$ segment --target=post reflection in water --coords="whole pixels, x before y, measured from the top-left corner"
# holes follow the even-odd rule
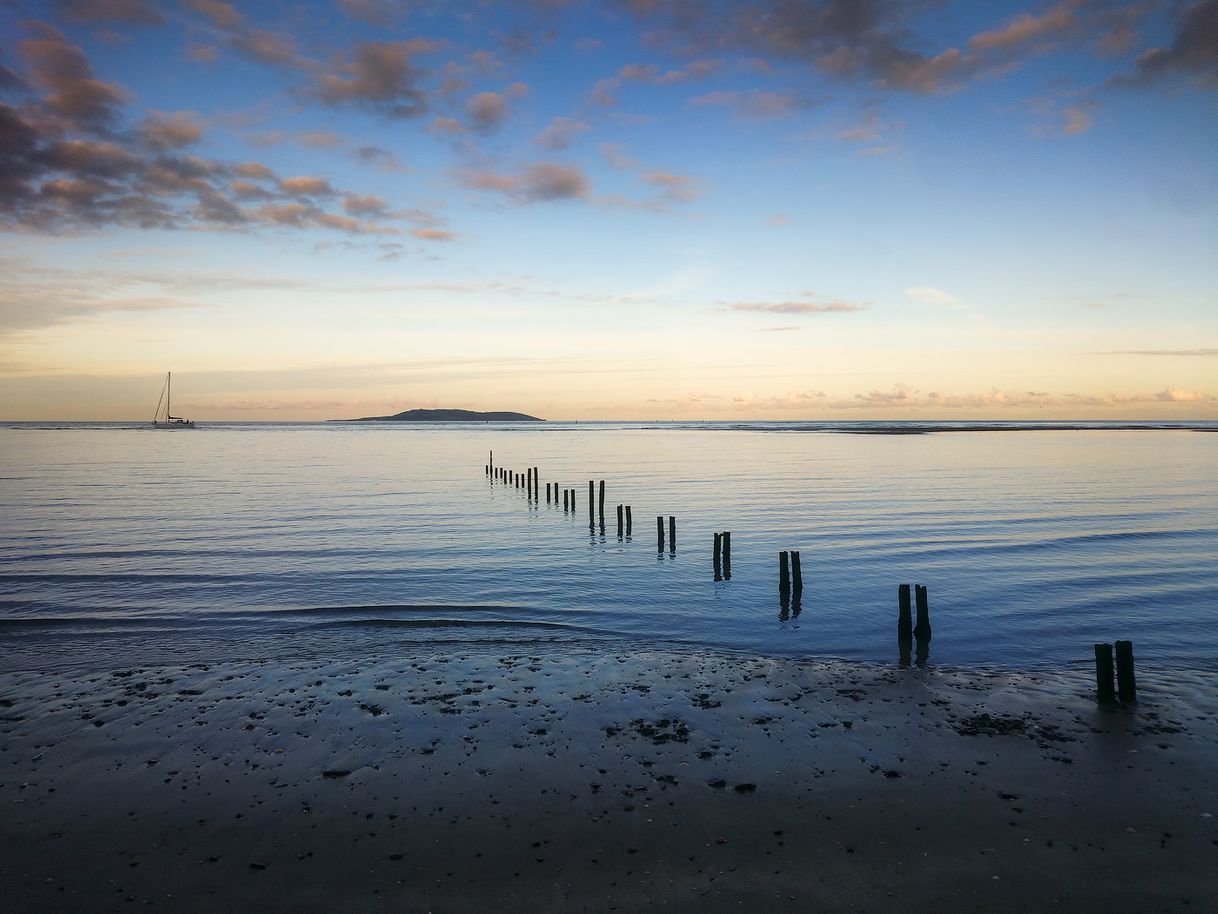
[[[802,610],[802,588],[797,588],[793,591],[784,588],[779,591],[779,603],[780,607],[779,622],[786,622],[793,618],[798,618]]]
[[[920,668],[924,667],[928,664],[930,643],[930,637],[920,637],[915,639],[911,637],[900,636],[898,640],[899,652],[898,666],[905,668],[911,666],[911,649],[913,649],[912,663]]]

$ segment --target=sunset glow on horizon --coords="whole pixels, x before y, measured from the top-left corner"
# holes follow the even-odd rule
[[[221,0],[16,0],[0,8],[0,420],[150,419],[166,371],[173,370],[175,412],[198,420],[351,418],[425,407],[520,411],[552,419],[1218,419],[1218,1],[927,3],[910,0],[527,0],[467,3],[420,0],[225,3]]]

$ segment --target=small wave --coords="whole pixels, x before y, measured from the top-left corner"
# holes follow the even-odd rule
[[[611,634],[613,633],[573,624],[536,620],[431,618],[420,619],[361,618],[314,623],[313,627],[337,627],[432,628],[477,628],[536,629],[566,631],[577,631],[596,634]]]

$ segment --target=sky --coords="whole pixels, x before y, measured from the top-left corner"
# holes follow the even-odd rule
[[[174,371],[174,413],[199,420],[313,420],[379,415],[420,407],[516,410],[552,419],[1218,419],[1218,0],[1093,0],[961,2],[929,0],[355,0],[227,3],[222,0],[0,0],[0,420],[152,418],[166,371]]]

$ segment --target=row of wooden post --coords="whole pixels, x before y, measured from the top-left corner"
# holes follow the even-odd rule
[[[1131,641],[1126,640],[1108,644],[1094,644],[1098,699],[1102,704],[1136,702],[1136,683]],[[919,584],[913,585],[913,602],[909,584],[900,584],[898,590],[898,637],[902,665],[908,665],[910,642],[917,640],[919,665],[925,664],[931,634],[927,587]],[[795,615],[799,614],[803,584],[800,551],[779,551],[779,589],[782,600],[782,618],[786,619],[792,593]],[[528,498],[539,500],[539,476],[537,467],[528,468],[524,474],[495,467],[491,450],[485,469],[487,477],[526,490]],[[714,533],[713,546],[714,581],[731,580],[731,532]],[[589,527],[594,528],[598,514],[602,533],[604,528],[605,481],[588,480]],[[632,506],[619,504],[616,508],[618,538],[632,536]],[[564,487],[562,494],[563,512],[576,511],[576,489]],[[668,545],[671,553],[676,553],[676,518],[670,515],[668,519]],[[665,548],[665,525],[663,515],[657,517],[657,549],[661,554]],[[558,483],[546,483],[546,503],[558,505]]]
[[[529,468],[524,475],[494,467],[492,452],[489,461],[485,466],[486,475],[495,481],[502,481],[525,489],[529,499],[540,501],[539,471],[537,467]],[[606,525],[604,516],[606,484],[604,480],[588,480],[589,527],[595,528],[598,516],[602,534]],[[617,508],[617,537],[631,536],[633,531],[632,506],[619,504]],[[575,512],[577,507],[577,496],[575,488],[562,488],[562,503],[564,512]],[[555,483],[546,483],[546,504],[559,504],[559,485]],[[671,541],[675,550],[675,518],[670,517]]]

